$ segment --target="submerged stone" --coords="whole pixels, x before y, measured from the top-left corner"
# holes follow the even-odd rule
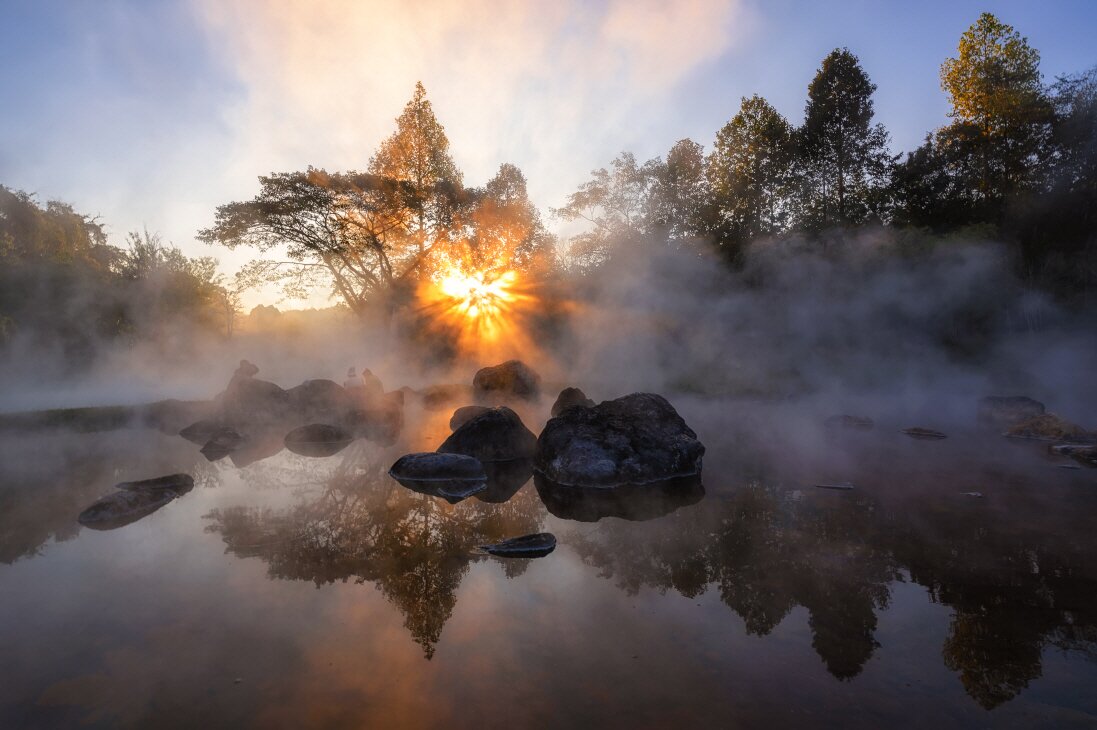
[[[135,481],[122,482],[115,485],[116,489],[127,491],[143,491],[147,492],[168,491],[177,496],[184,494],[193,489],[194,479],[188,474],[178,473],[155,478]]]
[[[463,454],[485,462],[532,458],[537,451],[537,437],[525,427],[518,415],[509,408],[503,406],[490,409],[466,422],[450,435],[437,450],[441,453]]]
[[[353,435],[340,427],[324,424],[315,423],[299,427],[289,432],[284,438],[284,446],[294,453],[305,456],[314,457],[325,457],[333,455],[346,448],[353,440]]]
[[[636,393],[590,408],[570,408],[548,421],[538,440],[537,469],[553,482],[565,485],[602,488],[652,483],[700,473],[705,449],[675,409],[662,396],[648,393]]]
[[[508,539],[497,543],[480,546],[480,549],[490,554],[501,557],[536,558],[548,555],[555,549],[557,541],[554,535],[550,533],[537,533]]]
[[[565,410],[572,407],[594,407],[595,403],[580,389],[575,387],[568,387],[561,391],[553,405],[550,412],[552,417],[556,417]]]
[[[178,496],[172,490],[118,490],[101,498],[78,515],[78,522],[85,527],[98,530],[111,530],[130,524],[154,512]]]
[[[487,478],[482,464],[475,458],[460,454],[431,452],[410,453],[401,457],[393,464],[389,471],[390,475],[399,480],[429,481],[452,480],[476,480],[483,481]]]
[[[912,427],[902,430],[903,433],[913,438],[927,440],[938,440],[948,438],[945,433],[932,429],[921,427]]]
[[[540,376],[526,364],[518,360],[511,360],[500,364],[480,369],[475,375],[473,381],[473,390],[478,400],[491,402],[500,399],[512,398],[533,401],[540,397]]]

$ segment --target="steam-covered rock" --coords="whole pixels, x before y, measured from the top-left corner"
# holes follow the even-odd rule
[[[1046,411],[1045,404],[1025,396],[988,396],[981,399],[978,404],[978,419],[980,423],[995,427],[1003,428],[1012,426],[1024,421],[1043,415]]]
[[[540,397],[540,376],[531,368],[519,360],[511,360],[498,365],[483,368],[476,373],[473,380],[473,390],[478,401],[485,402],[493,402],[510,398],[534,401]]]
[[[441,453],[462,454],[487,462],[532,458],[537,450],[537,437],[525,427],[518,415],[509,408],[503,406],[490,409],[469,420],[450,435],[437,450]]]
[[[284,438],[284,446],[294,453],[305,456],[314,457],[325,457],[333,455],[346,448],[353,440],[353,435],[340,427],[317,423],[299,427],[289,432]]]
[[[354,411],[345,424],[355,435],[378,443],[385,446],[391,445],[395,442],[403,427],[404,411],[404,392],[394,391],[372,399],[368,407]]]
[[[211,419],[204,419],[193,423],[179,431],[178,435],[191,442],[201,445],[205,444],[218,432],[225,428],[221,423]]]
[[[657,394],[635,393],[588,408],[570,408],[548,421],[538,440],[537,469],[551,481],[559,485],[602,488],[646,484],[700,473],[705,449],[671,404]]]
[[[221,427],[207,441],[200,452],[210,461],[216,461],[228,455],[241,446],[245,439],[238,431],[227,427]]]
[[[552,417],[557,416],[568,408],[575,406],[588,407],[593,407],[595,404],[593,400],[589,399],[581,389],[574,387],[568,387],[561,391],[553,405],[550,412]]]
[[[1097,443],[1097,432],[1089,431],[1075,424],[1068,422],[1054,414],[1046,413],[1021,422],[1008,429],[1005,435],[1013,437],[1086,444]]]
[[[456,430],[473,418],[486,412],[491,409],[487,406],[473,405],[461,407],[455,410],[449,422],[451,432]]]
[[[468,386],[453,384],[441,384],[427,387],[415,392],[421,399],[424,409],[434,411],[441,410],[463,401],[468,402],[472,394]]]
[[[355,395],[334,381],[326,379],[312,379],[304,382],[286,391],[291,405],[294,419],[300,422],[345,422],[360,405]]]
[[[278,422],[290,418],[294,411],[294,406],[289,393],[274,383],[249,377],[234,377],[227,388],[218,398],[219,416],[216,420],[230,426],[243,426],[253,424]]]

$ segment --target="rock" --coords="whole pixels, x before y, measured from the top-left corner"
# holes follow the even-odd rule
[[[236,468],[245,468],[251,464],[271,457],[281,452],[284,447],[284,441],[281,429],[266,429],[257,432],[249,433],[237,447],[229,453],[229,459]]]
[[[200,451],[210,461],[217,461],[237,449],[245,440],[243,436],[235,430],[227,427],[222,427],[211,436]]]
[[[492,409],[488,407],[478,405],[462,406],[455,410],[449,422],[451,432],[456,430],[473,418]]]
[[[849,491],[855,489],[854,485],[847,481],[847,482],[824,484],[817,484],[813,485],[815,488],[833,490]]]
[[[842,414],[829,417],[824,422],[828,428],[840,428],[860,430],[870,430],[874,428],[875,424],[872,418]]]
[[[370,407],[356,411],[352,414],[347,423],[348,427],[355,435],[378,443],[384,446],[392,445],[398,437],[402,429],[404,417],[404,394],[400,391],[394,391],[372,401]]]
[[[438,449],[439,453],[462,454],[487,462],[532,458],[537,451],[537,437],[527,429],[515,412],[509,408],[502,406],[490,409],[468,421],[451,434]]]
[[[289,393],[273,383],[252,378],[234,378],[227,389],[218,398],[220,411],[218,420],[229,426],[243,426],[281,421],[291,417],[294,409]]]
[[[492,555],[502,557],[535,558],[546,556],[555,550],[557,542],[555,536],[550,533],[537,533],[508,539],[497,543],[480,546],[480,549]]]
[[[475,496],[480,501],[490,503],[506,503],[533,477],[533,458],[488,462],[483,464],[487,477],[487,488]]]
[[[932,429],[921,427],[910,427],[912,428],[903,429],[902,433],[917,439],[930,440],[938,440],[947,438],[947,435],[942,432]]]
[[[194,481],[190,475],[179,473],[156,478],[118,483],[114,488],[126,491],[139,491],[154,492],[167,491],[179,496],[188,492],[193,489]]]
[[[176,494],[170,490],[119,490],[101,498],[78,515],[78,522],[83,526],[98,530],[106,530],[115,529],[132,523],[154,512],[175,498]]]
[[[628,485],[610,489],[599,487],[577,487],[557,484],[535,472],[534,482],[538,495],[550,513],[558,518],[587,522],[596,522],[608,516],[631,521],[644,521],[662,517],[683,507],[697,503],[704,497],[705,492],[699,476],[688,476],[640,485]]]
[[[324,424],[315,423],[299,427],[289,432],[284,438],[284,446],[294,453],[305,456],[314,457],[325,457],[333,455],[346,448],[353,440],[353,435],[340,427]]]
[[[468,402],[472,394],[467,386],[452,384],[430,386],[417,392],[421,398],[425,409],[433,411],[445,409],[460,401]]]
[[[978,419],[980,423],[1001,428],[1008,427],[1044,414],[1046,409],[1044,404],[1040,402],[1025,396],[987,396],[978,401]]]
[[[587,408],[595,406],[594,401],[588,398],[581,389],[573,387],[568,387],[561,391],[553,405],[550,412],[552,417],[556,417],[566,409],[574,406],[587,407]]]
[[[206,444],[215,434],[225,428],[223,424],[211,419],[203,419],[191,424],[178,432],[178,435],[191,442],[202,445]]]
[[[299,422],[334,422],[343,423],[350,417],[351,413],[361,406],[355,395],[334,381],[325,379],[308,380],[286,391],[293,413],[294,419]]]
[[[519,360],[511,360],[498,365],[483,368],[476,373],[473,380],[473,389],[477,400],[491,402],[501,399],[514,398],[530,401],[534,401],[540,398],[540,376],[528,366]]]
[[[406,455],[397,460],[389,470],[389,474],[399,480],[428,481],[477,480],[485,481],[487,477],[483,465],[474,457],[453,453],[421,452]]]
[[[1088,444],[1097,443],[1097,433],[1092,432],[1064,420],[1054,414],[1046,413],[1021,422],[1008,429],[1004,434],[1011,437]]]
[[[1097,467],[1097,446],[1092,445],[1074,444],[1059,444],[1048,447],[1050,452],[1057,455],[1068,456],[1083,464],[1093,467]]]
[[[705,448],[671,405],[662,396],[646,393],[635,393],[591,408],[570,408],[548,421],[537,443],[536,468],[555,484],[588,487],[613,487],[651,483],[683,476],[700,474]]]

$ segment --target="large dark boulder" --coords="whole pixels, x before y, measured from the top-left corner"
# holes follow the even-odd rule
[[[511,360],[498,365],[483,368],[476,373],[473,380],[473,390],[478,401],[485,402],[493,402],[512,398],[530,401],[536,401],[540,396],[540,376],[528,366],[519,360]]]
[[[189,474],[177,473],[160,477],[134,481],[121,482],[115,485],[116,489],[127,491],[156,492],[169,492],[178,497],[192,490],[195,482]]]
[[[1006,428],[1042,415],[1046,412],[1045,404],[1025,396],[989,396],[981,399],[978,404],[978,419],[980,423],[993,427]]]
[[[522,422],[518,415],[509,408],[503,406],[490,409],[468,421],[451,434],[437,450],[441,453],[462,454],[473,457],[483,462],[503,461],[533,457],[537,448],[537,438]]]
[[[216,420],[228,426],[244,427],[253,424],[263,424],[286,420],[292,416],[294,409],[289,393],[274,383],[248,377],[234,378],[227,388],[218,398],[219,416]]]
[[[538,440],[537,469],[555,484],[585,487],[611,487],[646,484],[700,473],[705,448],[669,402],[661,396],[648,393],[635,393],[588,408],[570,408],[548,421]]]
[[[588,398],[584,392],[580,389],[575,387],[568,387],[561,391],[550,412],[552,417],[556,417],[566,409],[575,406],[585,407],[589,408],[595,405],[594,401]]]
[[[359,406],[358,399],[352,393],[334,381],[323,379],[304,380],[304,382],[286,391],[292,407],[294,419],[301,422],[345,422]]]

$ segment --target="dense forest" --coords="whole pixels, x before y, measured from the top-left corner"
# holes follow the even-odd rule
[[[888,131],[874,119],[873,96],[876,87],[852,50],[839,47],[825,57],[807,88],[803,121],[796,127],[759,94],[745,99],[708,148],[683,138],[663,157],[642,161],[624,151],[584,182],[550,216],[585,228],[564,242],[553,236],[527,193],[526,178],[516,166],[504,163],[483,187],[467,187],[421,83],[363,172],[314,169],[265,175],[253,200],[223,204],[198,240],[231,248],[249,246],[262,254],[228,281],[209,257],[191,259],[147,232],[128,235],[125,249],[109,245],[99,223],[58,202],[41,205],[30,195],[0,187],[0,342],[10,344],[21,338],[62,344],[65,354],[86,354],[95,340],[145,337],[181,322],[231,336],[242,290],[277,283],[287,295],[301,297],[318,287],[330,289],[335,300],[358,316],[381,314],[386,321],[410,304],[423,281],[455,269],[489,281],[511,270],[537,281],[582,278],[618,256],[639,255],[638,239],[673,248],[708,248],[727,268],[742,269],[753,248],[788,238],[821,249],[857,230],[891,230],[903,253],[922,251],[960,240],[1000,242],[1014,272],[1027,286],[1049,292],[1070,308],[1086,307],[1097,279],[1097,68],[1044,83],[1038,52],[1013,28],[986,12],[960,37],[956,55],[942,62],[939,81],[951,104],[950,121],[904,157],[890,149]]]

